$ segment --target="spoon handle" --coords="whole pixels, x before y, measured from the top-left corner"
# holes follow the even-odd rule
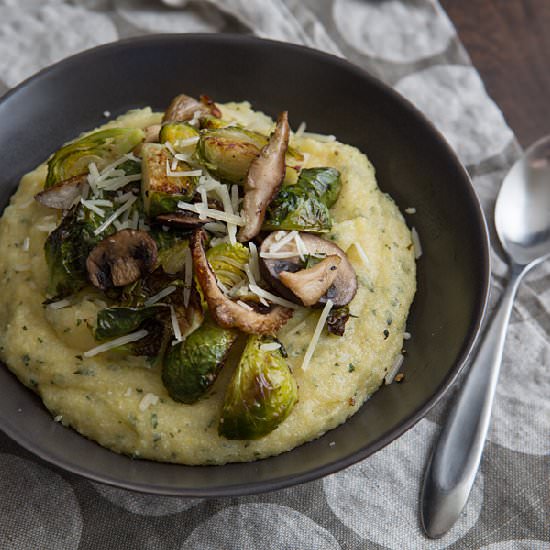
[[[512,310],[513,302],[521,279],[526,271],[525,267],[513,264],[511,268],[511,274],[499,304],[496,308],[481,342],[470,362],[471,366],[447,421],[443,428],[427,466],[421,498],[421,518],[423,527],[427,535],[432,538],[438,538],[445,534],[454,524],[466,503],[478,469],[489,425],[492,405],[502,358],[506,331]]]

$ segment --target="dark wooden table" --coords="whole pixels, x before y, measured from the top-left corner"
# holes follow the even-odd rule
[[[489,93],[502,110],[507,121],[524,147],[550,132],[550,0],[440,0],[457,29],[460,37],[474,64],[479,71]]]

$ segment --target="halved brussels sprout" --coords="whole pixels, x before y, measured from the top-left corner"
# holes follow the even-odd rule
[[[160,214],[176,211],[178,201],[186,201],[192,198],[199,179],[193,176],[168,176],[168,169],[172,163],[172,157],[162,144],[152,143],[144,143],[142,150],[142,198],[145,211],[149,216],[154,217]],[[186,162],[178,161],[177,166],[174,171],[179,172],[192,170]]]
[[[176,151],[181,152],[189,150],[189,147],[181,147],[179,143],[180,141],[199,136],[199,131],[188,123],[186,122],[170,122],[163,125],[160,132],[160,143],[164,144],[164,143],[168,142],[173,146]]]
[[[217,279],[228,289],[232,288],[246,277],[244,267],[249,262],[249,249],[240,243],[233,244],[227,243],[221,243],[209,249],[206,253],[206,257]]]
[[[116,338],[137,330],[144,321],[158,315],[161,308],[166,312],[166,306],[156,305],[140,308],[122,307],[112,307],[103,309],[98,312],[96,326],[94,333],[95,339],[101,341]]]
[[[175,401],[190,404],[195,402],[205,395],[216,379],[231,348],[238,336],[238,331],[231,329],[224,329],[211,321],[207,321],[185,339],[187,340],[170,347],[164,359],[162,373],[162,380],[169,394]]]
[[[261,150],[268,143],[268,138],[262,134],[244,129],[238,126],[231,126],[202,132],[197,149],[197,154],[201,162],[215,175],[222,180],[242,185],[252,161],[259,155]],[[304,159],[303,155],[289,148],[285,157],[286,171],[284,183],[289,184],[295,183]]]
[[[281,424],[289,415],[297,400],[297,385],[284,357],[282,348],[270,351],[263,350],[261,345],[276,342],[274,338],[255,336],[250,336],[238,366],[231,379],[226,392],[218,430],[219,435],[229,439],[258,439],[267,435]]]
[[[284,230],[291,230],[317,232],[321,233],[331,231],[332,221],[327,205],[313,194],[306,191],[297,185],[282,188],[268,207],[262,229],[267,231]]]
[[[335,168],[315,168],[303,169],[300,173],[298,180],[295,185],[284,186],[275,197],[268,208],[262,229],[271,231],[278,230],[292,230],[318,232],[327,232],[333,227],[329,209],[336,201],[341,188],[339,172]]]
[[[46,189],[73,176],[88,173],[88,165],[93,161],[100,170],[124,154],[130,151],[144,139],[144,131],[136,128],[114,128],[96,132],[79,139],[64,146],[55,153],[48,161],[48,171],[45,186]]]

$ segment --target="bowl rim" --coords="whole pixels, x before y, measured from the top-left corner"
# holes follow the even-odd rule
[[[490,237],[487,221],[469,175],[456,153],[442,134],[428,118],[406,98],[390,86],[365,70],[344,58],[306,46],[248,35],[229,33],[158,33],[127,38],[93,47],[69,56],[40,70],[6,92],[0,99],[0,107],[18,93],[43,77],[51,75],[100,52],[115,50],[122,47],[145,47],[149,44],[176,41],[183,45],[186,41],[205,41],[215,44],[242,44],[252,47],[260,43],[293,51],[304,52],[322,61],[328,61],[365,80],[373,87],[389,96],[435,136],[463,180],[482,241],[479,245],[481,249],[480,264],[482,275],[475,319],[471,322],[468,337],[463,344],[461,352],[443,380],[426,401],[413,410],[405,420],[356,452],[300,474],[291,474],[265,481],[252,481],[245,484],[206,488],[201,490],[176,487],[172,488],[160,487],[150,483],[122,481],[66,460],[62,456],[42,450],[23,432],[10,423],[0,426],[1,430],[23,448],[47,462],[62,469],[97,482],[148,494],[206,498],[251,495],[282,489],[314,480],[339,471],[364,459],[391,443],[410,429],[432,409],[455,382],[467,363],[478,341],[482,325],[488,308],[491,272]],[[226,465],[208,466],[194,466],[194,468],[218,468]],[[183,465],[164,463],[175,468]]]

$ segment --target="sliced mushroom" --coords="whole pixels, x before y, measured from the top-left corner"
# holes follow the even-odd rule
[[[217,285],[216,277],[207,260],[204,248],[206,234],[204,230],[196,229],[192,236],[190,242],[195,273],[211,314],[215,321],[223,328],[230,328],[235,327],[249,334],[273,334],[291,318],[293,313],[292,309],[286,308],[276,305],[267,313],[261,313],[241,306],[224,295]]]
[[[308,254],[323,258],[327,258],[333,255],[339,256],[341,261],[337,269],[336,277],[328,289],[318,300],[317,304],[324,304],[329,298],[336,308],[350,303],[357,291],[357,280],[355,272],[344,251],[334,243],[309,233],[299,233]],[[281,247],[277,248],[277,238],[281,239],[281,231],[269,235],[262,243],[260,251],[260,266],[265,280],[282,296],[301,305],[302,300],[281,282],[280,276],[282,272],[296,273],[304,269],[304,263],[300,258],[295,239],[289,241]],[[274,245],[278,256],[284,255],[284,258],[270,257],[271,249]]]
[[[184,94],[180,94],[173,99],[165,112],[162,123],[173,122],[183,122],[193,119],[195,112],[199,111],[203,115],[211,115],[218,118],[222,115],[214,102],[206,96],[201,96],[200,101]]]
[[[88,256],[86,266],[90,280],[94,286],[103,290],[113,287],[120,287],[134,282],[151,271],[157,261],[157,245],[147,232],[126,229],[107,237],[95,246]]]
[[[253,160],[249,168],[244,185],[243,215],[245,222],[244,226],[240,229],[237,237],[240,242],[249,241],[259,233],[264,219],[267,207],[278,191],[285,176],[285,155],[288,147],[289,133],[288,113],[284,111],[279,115],[275,129],[268,142],[262,149],[259,156]]]
[[[84,173],[70,178],[59,183],[35,195],[35,199],[41,204],[47,207],[64,210],[70,209],[82,196],[87,185],[87,177]]]
[[[321,297],[325,294],[336,278],[338,273],[338,267],[342,261],[339,255],[330,255],[311,268],[303,269],[296,272],[283,271],[279,273],[279,280],[296,295],[302,302],[304,306],[309,307],[317,303]]]
[[[148,143],[153,142],[159,142],[159,137],[161,128],[161,124],[155,124],[153,125],[147,126],[144,130],[145,135],[144,142]]]
[[[172,213],[162,214],[156,217],[154,221],[157,223],[183,229],[193,229],[199,227],[213,220],[207,218],[203,219],[199,219],[198,215],[190,212],[174,212]]]

